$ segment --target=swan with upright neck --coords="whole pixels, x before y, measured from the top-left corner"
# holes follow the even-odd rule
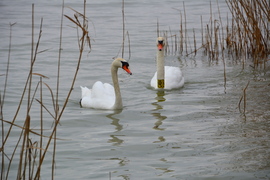
[[[182,73],[179,67],[165,66],[163,65],[165,64],[164,59],[164,55],[165,39],[162,37],[158,37],[157,40],[157,61],[156,59],[157,66],[157,70],[150,82],[151,87],[152,87],[156,89],[163,89],[167,90],[176,89],[180,88],[184,86],[184,78]]]
[[[105,83],[103,84],[102,82],[98,81],[92,86],[92,89],[88,89],[87,87],[83,87],[81,86],[82,95],[80,103],[82,107],[98,109],[122,109],[123,107],[121,94],[118,79],[118,68],[120,68],[124,69],[127,73],[131,75],[132,74],[129,68],[129,64],[126,60],[121,58],[116,58],[112,63],[111,67],[111,71],[112,81],[114,86],[110,85],[111,84]]]

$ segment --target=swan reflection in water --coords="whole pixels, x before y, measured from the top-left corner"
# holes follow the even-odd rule
[[[159,104],[161,103],[159,102],[164,102],[166,99],[164,97],[165,94],[164,91],[157,91],[157,95],[155,99],[158,101],[155,102],[151,104],[156,108],[151,111],[157,111],[157,112],[150,113],[157,119],[157,120],[154,127],[152,128],[159,130],[163,130],[166,128],[161,128],[158,126],[162,125],[162,121],[166,119],[168,117],[166,116],[162,116],[160,112],[158,111],[164,109],[163,108],[163,106]]]
[[[120,140],[119,136],[125,136],[123,135],[117,135],[116,133],[121,131],[123,129],[123,125],[122,125],[118,122],[121,120],[113,116],[119,114],[123,111],[121,110],[113,110],[115,111],[105,116],[112,120],[111,125],[115,126],[115,130],[114,132],[110,134],[110,137],[107,142],[110,143],[112,143],[112,146],[119,146],[125,141],[121,139]],[[119,166],[125,166],[130,160],[125,157],[111,157],[113,158],[109,158],[109,160],[116,161],[118,161]],[[121,175],[122,177],[127,176],[125,175]],[[124,177],[127,178],[129,177]],[[110,175],[111,177],[111,174]]]
[[[122,125],[119,123],[120,119],[113,117],[114,115],[119,114],[123,111],[121,110],[116,110],[112,113],[105,116],[112,120],[111,124],[114,126],[115,126],[115,130],[117,130],[113,133],[121,131],[123,129],[123,125]],[[122,144],[125,141],[117,137],[122,136],[120,135],[116,135],[112,134],[110,135],[111,139],[108,140],[109,143],[113,143],[114,146],[118,146]]]

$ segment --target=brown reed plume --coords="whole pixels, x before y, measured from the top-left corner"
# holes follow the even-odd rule
[[[0,93],[0,105],[1,109],[0,114],[2,128],[2,140],[1,138],[2,145],[0,149],[2,161],[1,174],[1,179],[8,179],[11,172],[14,173],[10,166],[17,166],[17,179],[41,179],[42,166],[49,148],[50,146],[52,148],[51,171],[51,179],[54,179],[56,147],[57,142],[57,138],[56,134],[58,125],[65,109],[75,83],[84,50],[85,45],[88,45],[91,51],[90,38],[88,32],[88,21],[85,15],[86,13],[86,0],[84,2],[84,11],[83,13],[73,10],[75,12],[74,19],[66,15],[64,16],[67,18],[75,25],[81,33],[78,37],[79,47],[79,54],[76,71],[72,77],[72,83],[66,96],[65,101],[62,105],[59,104],[58,95],[60,91],[60,76],[62,33],[64,10],[64,1],[62,5],[62,12],[60,34],[60,40],[57,70],[56,89],[55,93],[49,84],[45,83],[44,79],[49,78],[42,74],[33,72],[33,69],[38,58],[38,54],[46,52],[46,50],[40,51],[38,50],[42,34],[42,29],[43,19],[41,19],[40,27],[38,37],[36,44],[34,42],[34,3],[32,6],[32,44],[31,51],[30,68],[26,82],[16,111],[12,120],[8,120],[4,119],[4,114],[3,109],[6,91],[8,77],[9,61],[10,61],[8,56],[8,62],[6,74],[6,81],[4,85],[4,94]],[[31,110],[36,101],[40,106],[40,124],[39,132],[35,130],[31,127],[32,117]],[[13,151],[8,153],[5,149],[11,133],[15,127],[21,130],[16,142],[13,146]],[[23,110],[26,105],[25,119],[23,126],[19,125],[17,122],[19,111]],[[52,118],[52,126],[50,130],[45,128],[43,124],[45,115]],[[44,101],[44,92],[50,92],[52,108],[47,105]],[[34,76],[40,77],[38,82],[34,81]],[[10,40],[12,30],[10,28]],[[10,42],[9,53],[11,49],[11,44]],[[38,139],[40,140],[33,141],[33,139]],[[14,23],[9,26],[12,27]]]

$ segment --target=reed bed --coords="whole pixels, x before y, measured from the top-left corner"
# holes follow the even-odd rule
[[[269,26],[270,18],[270,2],[265,0],[257,1],[239,0],[241,1],[231,0],[226,0],[227,3],[233,17],[232,20],[232,24],[230,30],[228,27],[227,33],[226,42],[228,50],[234,54],[238,58],[242,57],[247,58],[252,57],[254,65],[256,67],[261,64],[265,64],[267,60],[270,50],[270,30]]]
[[[227,15],[227,22],[223,22],[220,12],[218,2],[216,3],[216,7],[218,10],[218,18],[213,18],[213,6],[210,1],[210,9],[209,13],[210,17],[207,24],[203,24],[203,16],[200,17],[201,23],[201,45],[197,46],[196,32],[195,29],[187,29],[185,4],[183,2],[183,10],[178,10],[180,13],[180,17],[179,32],[172,33],[171,30],[160,31],[158,34],[165,37],[167,40],[166,54],[178,54],[182,56],[196,56],[199,50],[212,61],[222,59],[226,56],[233,59],[241,60],[252,59],[255,68],[256,67],[261,66],[266,67],[266,62],[269,61],[270,43],[270,2],[266,0],[257,1],[245,0],[226,0],[231,17],[230,19]],[[192,38],[188,33],[193,33]]]
[[[269,63],[267,63],[270,59],[270,1],[266,0],[255,1],[249,0],[226,0],[229,12],[226,18],[221,17],[218,1],[216,1],[216,6],[214,7],[218,12],[218,18],[214,18],[212,1],[210,1],[209,17],[208,23],[203,24],[203,17],[200,15],[201,27],[201,44],[198,44],[198,35],[194,29],[187,29],[187,26],[185,5],[183,2],[183,10],[176,9],[180,15],[179,32],[172,32],[171,29],[160,31],[158,26],[158,36],[164,36],[167,41],[167,45],[165,51],[166,55],[176,55],[181,57],[190,56],[196,56],[199,52],[208,57],[210,63],[221,61],[223,65],[224,87],[224,93],[226,93],[227,78],[226,71],[226,63],[225,59],[229,59],[236,63],[241,62],[243,70],[248,63],[253,69],[268,70]],[[247,108],[247,89],[251,81],[248,81],[247,85],[243,87],[243,91],[239,101],[238,108],[240,113],[245,117]],[[189,36],[192,32],[193,36]]]
[[[0,149],[1,155],[1,179],[9,179],[11,172],[14,176],[14,168],[17,167],[17,179],[41,179],[42,170],[42,166],[45,160],[51,162],[51,172],[50,179],[54,179],[55,169],[55,160],[57,140],[57,127],[59,126],[61,118],[66,107],[75,83],[85,46],[89,46],[90,50],[91,48],[90,38],[88,34],[88,21],[85,15],[86,4],[86,0],[84,0],[84,9],[83,14],[73,9],[72,9],[75,13],[72,19],[69,15],[64,15],[64,1],[62,5],[62,13],[59,43],[59,49],[57,67],[56,89],[51,89],[52,85],[47,84],[46,80],[48,77],[40,73],[34,73],[35,62],[38,61],[38,54],[47,52],[45,51],[39,52],[39,46],[42,34],[43,19],[41,19],[37,42],[34,42],[34,3],[32,6],[32,35],[31,58],[29,64],[29,71],[24,88],[15,113],[11,120],[5,118],[5,112],[3,111],[5,103],[6,91],[8,82],[10,55],[12,46],[11,42],[12,34],[12,27],[16,24],[10,24],[10,40],[8,60],[5,76],[5,81],[3,85],[4,89],[0,91],[0,109],[2,144]],[[77,67],[75,72],[72,76],[72,82],[69,89],[63,104],[59,104],[59,96],[61,80],[60,76],[62,37],[63,17],[68,18],[76,27],[78,31],[78,40],[79,50],[77,62]],[[36,127],[36,116],[33,118],[31,111],[35,106],[39,106],[39,127]],[[10,135],[14,131],[18,132],[19,128],[20,134],[16,142],[14,144],[14,137],[10,142]],[[50,94],[51,100],[50,106],[44,100],[44,94]],[[23,125],[19,125],[18,121],[21,121],[21,117],[17,117],[20,111],[25,117]],[[50,128],[44,125],[47,117],[50,117],[52,123]],[[31,125],[34,118],[35,122],[35,130]],[[14,151],[10,152],[11,145]],[[49,173],[45,175],[49,178]],[[50,156],[47,155],[50,150]],[[7,151],[7,146],[9,151]]]

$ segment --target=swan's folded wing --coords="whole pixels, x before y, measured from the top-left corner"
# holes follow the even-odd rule
[[[92,89],[91,98],[91,107],[93,107],[99,109],[108,109],[112,107],[114,105],[115,101],[115,97],[114,90],[113,86],[107,83],[103,84],[102,82],[98,81],[93,85]]]
[[[168,89],[174,89],[182,87],[184,84],[184,78],[182,73],[180,69],[181,68],[169,66],[165,66],[165,88]]]
[[[105,94],[111,97],[111,98],[115,99],[115,95],[113,86],[111,84],[105,83],[104,84],[104,93],[107,93]]]

